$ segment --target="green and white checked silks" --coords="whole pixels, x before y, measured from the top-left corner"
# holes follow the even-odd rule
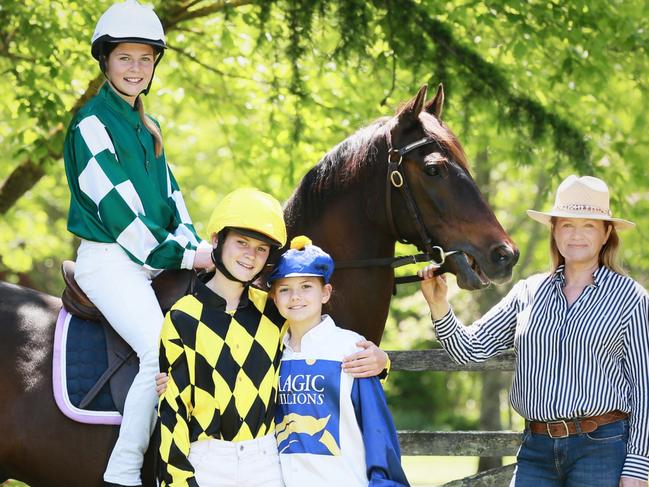
[[[72,121],[66,138],[64,156],[71,197],[68,230],[86,240],[119,244],[133,261],[152,269],[192,268],[195,252],[201,241],[194,228],[181,192],[164,156],[155,158],[153,137],[141,123],[137,112],[106,83],[97,95],[86,104]]]

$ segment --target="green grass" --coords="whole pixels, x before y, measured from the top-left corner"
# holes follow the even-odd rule
[[[444,456],[404,456],[402,459],[402,464],[412,487],[437,487],[453,480],[457,480],[477,473],[478,457]],[[504,465],[510,464],[515,462],[515,457],[504,457]]]
[[[475,474],[477,467],[478,461],[477,457],[445,457],[423,456],[406,456],[402,458],[402,464],[407,477],[410,482],[412,487],[433,487],[442,485],[447,482]]]

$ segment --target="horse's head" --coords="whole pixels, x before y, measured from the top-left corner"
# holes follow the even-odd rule
[[[393,227],[399,237],[415,244],[420,250],[425,251],[429,245],[440,245],[445,251],[458,250],[462,252],[449,256],[441,270],[456,274],[459,286],[465,289],[477,289],[487,286],[490,280],[501,281],[509,279],[519,255],[518,249],[497,220],[469,172],[464,152],[458,140],[441,120],[444,98],[443,88],[441,84],[434,99],[425,105],[426,86],[422,87],[416,96],[401,108],[389,125],[388,148],[392,150],[388,157],[393,161],[392,169],[398,165],[405,184],[399,189],[399,175],[394,173],[391,184],[392,214]],[[407,192],[411,193],[415,209],[409,209]]]

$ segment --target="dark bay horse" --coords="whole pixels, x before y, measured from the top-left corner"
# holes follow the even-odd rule
[[[356,133],[328,153],[304,178],[288,203],[285,212],[290,235],[306,234],[332,254],[337,261],[394,256],[396,238],[409,240],[425,251],[432,245],[464,252],[448,258],[444,270],[455,273],[462,288],[473,289],[484,287],[489,281],[509,278],[519,253],[482,197],[471,177],[459,142],[440,120],[444,92],[440,87],[434,99],[424,107],[425,87],[392,118],[382,119]],[[89,487],[102,485],[101,477],[118,431],[115,427],[86,425],[73,422],[58,411],[52,392],[52,350],[55,321],[61,304],[60,299],[32,290],[0,282],[0,452],[0,482],[7,478],[21,479],[32,487],[43,486]],[[334,277],[335,298],[329,310],[338,322],[378,342],[382,333],[393,286],[393,274],[390,268],[340,269]],[[154,485],[151,468],[145,464],[145,486]]]
[[[395,117],[381,119],[359,131],[338,145],[305,175],[286,205],[285,215],[290,237],[304,234],[330,253],[336,262],[393,257],[397,239],[413,243],[422,251],[428,251],[431,243],[444,249],[462,251],[449,257],[441,270],[455,274],[460,287],[471,290],[483,288],[492,280],[499,281],[509,279],[519,252],[486,203],[469,172],[465,155],[458,140],[440,119],[445,96],[441,84],[434,99],[425,105],[426,87],[399,110]],[[333,276],[334,293],[327,310],[341,326],[353,329],[376,343],[380,342],[388,312],[394,277],[390,267],[340,269]]]

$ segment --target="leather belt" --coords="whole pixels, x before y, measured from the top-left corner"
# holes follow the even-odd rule
[[[526,421],[526,425],[534,434],[541,434],[555,438],[565,438],[571,435],[583,433],[590,433],[604,425],[627,418],[628,414],[616,410],[601,415],[589,417],[575,418],[548,422]]]

